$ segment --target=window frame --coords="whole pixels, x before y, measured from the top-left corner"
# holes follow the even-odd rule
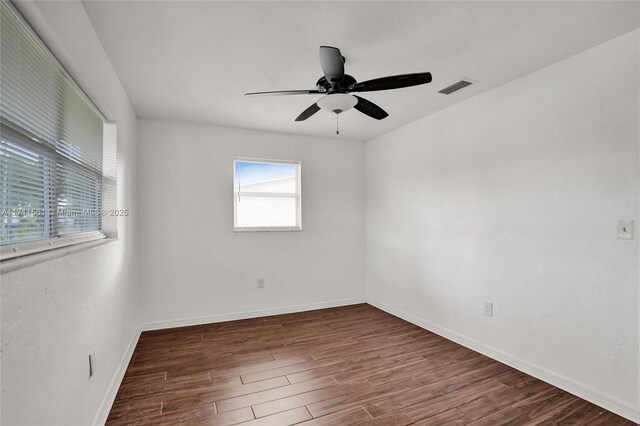
[[[246,157],[234,157],[232,164],[232,175],[233,219],[233,230],[235,233],[256,232],[297,232],[302,231],[302,175],[301,171],[303,162],[294,160],[282,160],[258,158]],[[296,226],[271,226],[249,227],[241,227],[237,226],[237,202],[238,195],[235,184],[236,180],[236,162],[272,163],[281,164],[290,164],[296,166],[296,193],[294,197],[286,197],[278,196],[279,193],[259,193],[261,197],[296,198]],[[255,196],[253,195],[243,195],[246,196]]]
[[[117,228],[111,223],[106,230],[104,217],[101,218],[99,230],[50,237],[29,241],[17,242],[0,246],[0,263],[23,256],[49,251],[55,249],[81,244],[108,238],[117,238]],[[106,148],[115,153],[116,145],[115,132],[116,127],[115,123],[109,122],[105,116],[79,85],[17,9],[8,0],[0,0],[16,18],[18,22],[34,40],[38,46],[52,63],[61,73],[86,104],[99,116],[103,123],[103,132],[102,149],[104,154]],[[105,166],[108,160],[103,157],[102,172],[102,179],[101,206],[104,211],[108,207],[116,207],[105,205],[105,195],[104,191],[105,179],[116,177],[108,176],[105,172]],[[12,126],[10,122],[5,124],[26,137],[38,139],[40,135],[33,135],[30,131]],[[110,126],[113,137],[105,137],[106,126]]]

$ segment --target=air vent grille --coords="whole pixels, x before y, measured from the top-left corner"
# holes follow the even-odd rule
[[[439,91],[439,93],[447,94],[447,95],[457,91],[472,84],[471,82],[463,80],[460,81],[455,83]]]

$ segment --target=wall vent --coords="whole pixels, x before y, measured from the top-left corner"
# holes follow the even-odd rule
[[[460,81],[455,83],[439,91],[439,93],[447,94],[447,95],[457,91],[472,84],[471,82],[463,80]]]

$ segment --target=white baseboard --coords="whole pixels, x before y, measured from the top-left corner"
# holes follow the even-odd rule
[[[128,366],[141,333],[140,330],[136,330],[133,334],[119,365],[111,381],[92,424],[95,425],[104,425],[106,421]]]
[[[162,329],[196,325],[214,323],[267,316],[329,308],[357,304],[366,303],[366,298],[356,298],[352,299],[347,299],[317,303],[290,306],[253,311],[237,312],[225,314],[178,319],[163,321],[153,321],[142,323],[140,327],[142,331],[148,331]]]
[[[610,411],[628,419],[636,423],[640,423],[640,412],[639,407],[635,407],[581,383],[528,362],[514,357],[498,349],[486,345],[444,327],[436,325],[414,315],[372,299],[368,299],[367,303],[382,310],[446,338],[530,375],[546,382]]]

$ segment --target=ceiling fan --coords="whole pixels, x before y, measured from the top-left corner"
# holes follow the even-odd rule
[[[324,109],[337,115],[354,108],[364,114],[378,120],[386,118],[389,114],[374,103],[352,93],[368,92],[395,89],[425,84],[432,81],[432,75],[428,72],[398,75],[379,78],[358,83],[355,78],[345,73],[344,68],[345,59],[338,48],[327,46],[319,46],[319,57],[322,70],[324,74],[316,83],[316,90],[295,90],[256,92],[246,93],[245,96],[269,95],[285,95],[322,94],[326,95],[314,103],[300,114],[294,121],[304,121],[320,110]]]

